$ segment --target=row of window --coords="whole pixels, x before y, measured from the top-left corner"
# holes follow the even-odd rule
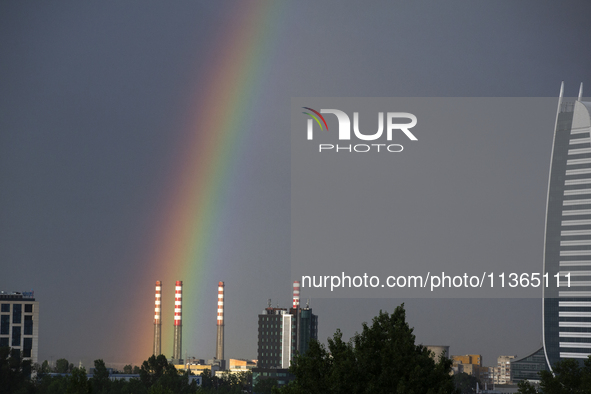
[[[12,343],[9,342],[9,338],[7,337],[0,338],[0,347],[10,347],[8,346],[16,347],[21,347],[20,340],[20,335],[17,339],[13,334]],[[31,357],[32,343],[32,338],[24,338],[22,351],[23,353],[23,357]]]
[[[266,328],[282,328],[282,324],[264,324],[259,327]]]
[[[262,316],[264,317],[261,317],[261,321],[279,321],[280,319],[280,317],[271,316],[273,317],[266,316]]]
[[[21,347],[21,327],[13,327],[12,333],[11,337],[0,337],[0,347],[6,347],[10,346],[15,347]],[[32,348],[32,338],[24,338],[24,348]],[[8,340],[12,339],[12,341]]]
[[[8,335],[10,327],[10,315],[0,315],[0,335]],[[25,315],[24,324],[24,335],[33,335],[33,320],[31,315]],[[13,324],[20,324],[21,323],[20,319],[18,323],[17,323],[13,319]],[[17,329],[17,326],[13,327]],[[19,328],[20,331],[20,327]]]
[[[10,313],[10,306],[11,304],[7,303],[4,303],[0,304],[0,312],[6,312]],[[25,313],[32,313],[33,311],[33,304],[25,304],[24,303],[25,309]],[[14,305],[13,309],[17,309],[19,312],[22,311],[22,306],[23,304],[13,304]]]

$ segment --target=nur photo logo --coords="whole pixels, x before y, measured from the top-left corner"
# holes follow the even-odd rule
[[[412,141],[417,141],[416,136],[409,130],[417,125],[417,117],[411,113],[403,112],[387,112],[384,117],[384,112],[378,112],[378,130],[372,134],[361,133],[359,125],[359,112],[353,112],[353,132],[354,138],[363,141],[375,141],[381,139],[384,134],[385,128],[385,141],[390,142],[395,134],[400,132]],[[338,123],[338,134],[336,135],[339,141],[350,141],[352,138],[350,117],[343,111],[336,109],[320,109],[320,112],[309,107],[301,107],[311,112],[303,112],[303,114],[308,115],[307,124],[307,140],[314,140],[314,124],[316,123],[322,132],[328,132],[328,125],[325,118],[322,114],[332,114],[336,116]],[[401,152],[404,147],[400,144],[383,143],[337,144],[321,143],[319,146],[319,152],[333,151],[336,152],[355,152],[362,153],[371,151],[382,152]],[[335,138],[335,133],[328,138]]]

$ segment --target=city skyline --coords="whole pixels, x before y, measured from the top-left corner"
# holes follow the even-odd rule
[[[40,306],[39,360],[63,358],[88,365],[97,357],[113,363],[137,364],[149,357],[154,341],[154,282],[161,279],[166,306],[175,280],[183,280],[183,354],[208,359],[216,354],[217,281],[224,281],[224,350],[226,358],[253,358],[256,353],[257,315],[270,298],[284,307],[290,306],[290,176],[289,107],[291,97],[554,97],[564,79],[566,97],[576,96],[579,82],[591,84],[591,54],[585,53],[587,2],[519,3],[424,2],[414,4],[377,2],[371,7],[355,3],[313,2],[271,4],[265,2],[210,4],[205,2],[98,4],[67,4],[3,3],[0,7],[0,62],[4,71],[0,79],[0,107],[3,113],[0,143],[0,290],[9,291],[35,290]],[[424,179],[404,179],[399,186],[410,190],[427,181],[436,187],[439,203],[422,196],[426,212],[415,223],[428,223],[435,212],[447,215],[458,234],[479,232],[478,242],[467,247],[448,233],[449,251],[465,247],[468,256],[493,255],[498,259],[538,261],[542,270],[544,219],[553,124],[533,135],[509,135],[505,129],[493,134],[448,135],[449,145],[429,146],[438,161],[425,164],[434,170]],[[527,355],[542,344],[541,300],[312,299],[311,304],[319,318],[318,335],[322,342],[338,328],[349,338],[382,309],[390,311],[403,302],[419,343],[449,345],[452,354],[483,354],[484,366],[501,354]],[[172,308],[163,308],[162,350],[172,352]],[[482,200],[471,199],[471,188],[479,189]]]

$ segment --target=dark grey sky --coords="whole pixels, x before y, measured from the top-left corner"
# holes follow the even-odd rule
[[[192,103],[191,98],[214,55],[221,28],[240,18],[245,6],[232,2],[127,2],[0,2],[0,288],[6,291],[34,289],[41,304],[40,359],[65,357],[74,362],[103,358],[108,362],[139,362],[143,359],[130,344],[139,324],[151,325],[151,301],[146,302],[146,322],[119,319],[128,303],[152,298],[154,278],[144,272],[154,215],[166,198],[176,152]],[[230,241],[224,253],[227,266],[210,270],[215,280],[207,285],[213,296],[196,328],[184,328],[188,354],[208,359],[214,351],[215,281],[225,280],[235,302],[227,303],[226,356],[256,358],[256,316],[271,297],[285,307],[290,301],[289,254],[290,223],[289,105],[291,97],[487,96],[510,97],[554,97],[564,79],[567,95],[576,95],[580,81],[591,87],[588,17],[591,9],[587,1],[459,2],[309,2],[286,3],[275,20],[274,46],[263,61],[268,68],[257,104],[261,115],[246,130],[248,148],[237,158],[233,191],[240,196],[240,204],[230,204],[233,227],[227,230]],[[481,353],[488,366],[501,354],[524,356],[541,345],[541,300],[442,300],[405,300],[409,319],[421,343],[450,345],[452,354]],[[486,182],[517,197],[503,202],[507,210],[516,214],[516,225],[526,229],[521,240],[500,247],[541,263],[545,201],[552,134],[551,126],[536,137],[513,135],[519,147],[530,141],[527,151],[498,151],[499,165],[526,167],[529,175],[519,183],[506,184],[501,176],[491,176]],[[317,300],[311,304],[320,317],[320,337],[324,339],[339,328],[349,337],[381,309],[390,310],[404,300]]]

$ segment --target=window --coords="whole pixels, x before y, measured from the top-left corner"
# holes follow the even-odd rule
[[[23,357],[31,357],[32,343],[32,338],[24,338],[23,345]]]
[[[33,335],[33,323],[32,316],[25,315],[24,328],[24,335]]]
[[[10,320],[10,315],[3,315],[1,316],[0,325],[0,334],[3,335],[7,335],[9,334]]]
[[[13,324],[21,324],[22,308],[22,304],[13,304]]]
[[[1,312],[10,312],[10,304],[4,303],[2,304],[1,305]]]
[[[33,311],[33,305],[31,304],[25,304],[25,313],[32,313]]]
[[[0,348],[5,347],[9,347],[9,338],[7,337],[2,337],[4,338],[0,338]]]
[[[13,326],[12,331],[12,342],[11,346],[16,347],[20,347],[21,337],[21,327],[19,326]]]

